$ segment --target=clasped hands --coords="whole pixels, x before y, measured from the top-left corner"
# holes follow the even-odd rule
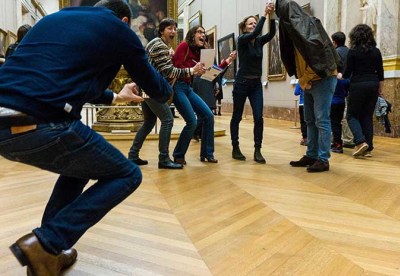
[[[265,10],[265,16],[272,14],[275,10],[275,5],[273,1],[269,0],[266,5]]]

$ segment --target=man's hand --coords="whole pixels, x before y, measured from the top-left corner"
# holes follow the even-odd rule
[[[144,100],[142,97],[138,96],[138,89],[136,83],[128,83],[130,84],[125,84],[122,90],[118,93],[114,103],[122,103],[131,102],[138,103],[143,101]]]

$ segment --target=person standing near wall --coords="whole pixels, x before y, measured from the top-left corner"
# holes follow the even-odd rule
[[[342,32],[336,32],[331,36],[332,40],[332,42],[337,52],[340,57],[343,64],[343,68],[341,70],[342,73],[346,69],[348,48],[345,44],[346,40],[346,35]],[[348,97],[346,97],[345,100],[345,105],[344,114],[343,118],[341,122],[342,127],[342,131],[341,138],[343,142],[343,147],[350,148],[354,148],[353,137],[353,135],[348,125],[346,117],[347,111],[347,107]]]
[[[365,24],[359,24],[352,29],[350,33],[350,48],[347,58],[347,66],[342,78],[347,78],[351,77],[350,81],[349,98],[347,114],[347,118],[349,126],[354,136],[355,149],[352,155],[355,157],[362,156],[367,152],[369,156],[373,148],[373,115],[378,96],[383,93],[384,77],[383,62],[381,53],[376,44],[371,27]]]
[[[316,18],[309,15],[303,10],[301,6],[294,1],[286,0],[276,0],[276,12],[280,20],[279,28],[280,48],[282,60],[290,76],[295,75],[299,80],[300,85],[304,92],[304,112],[307,129],[308,143],[306,153],[299,161],[291,161],[290,165],[294,167],[307,167],[307,172],[321,172],[329,170],[329,166],[331,135],[330,108],[334,91],[336,84],[337,66],[340,62],[340,58],[336,52],[330,38],[322,26],[321,22]]]
[[[232,93],[233,95],[233,111],[230,126],[232,148],[232,158],[243,161],[247,159],[242,153],[239,146],[239,125],[242,119],[245,103],[248,97],[252,108],[254,121],[254,160],[258,163],[265,164],[266,160],[261,153],[264,126],[263,121],[263,93],[261,81],[263,52],[263,46],[272,39],[275,34],[275,19],[270,19],[270,30],[267,34],[260,36],[267,16],[273,13],[275,5],[271,2],[265,6],[264,14],[259,20],[254,16],[248,16],[239,24],[243,34],[238,37],[238,55],[240,62],[239,69],[235,77],[235,81]]]
[[[306,123],[304,119],[304,92],[301,88],[299,83],[297,83],[295,87],[294,94],[294,95],[299,96],[299,108],[300,126],[302,137],[301,142],[300,140],[300,145],[307,146],[307,127]]]
[[[14,43],[9,45],[6,51],[5,58],[6,59],[10,57],[15,51],[18,45],[22,40],[23,38],[28,32],[32,27],[30,25],[26,24],[19,27],[17,33],[17,41]]]

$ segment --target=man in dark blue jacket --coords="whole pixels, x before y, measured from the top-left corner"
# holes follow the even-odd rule
[[[112,80],[123,65],[133,80],[157,101],[165,102],[171,94],[171,88],[165,80],[149,63],[144,50],[138,38],[129,27],[130,9],[123,0],[103,0],[96,3],[97,7],[77,7],[67,8],[43,18],[30,30],[16,51],[0,69],[0,154],[7,159],[24,163],[59,174],[59,176],[43,216],[41,226],[19,239],[10,248],[21,264],[28,266],[28,275],[59,275],[61,271],[75,262],[78,253],[72,247],[86,231],[133,192],[140,184],[143,178],[140,169],[97,133],[81,123],[80,118],[82,107],[86,102],[109,104],[117,102],[139,102],[143,99],[137,95],[136,84],[127,84],[118,95],[106,90]],[[96,183],[84,191],[89,179],[97,179]]]

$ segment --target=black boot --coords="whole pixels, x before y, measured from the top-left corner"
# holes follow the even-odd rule
[[[159,169],[183,169],[183,165],[178,163],[173,162],[173,161],[169,159],[164,161],[159,161],[158,166]]]
[[[254,161],[256,161],[256,162],[261,164],[265,164],[266,162],[265,158],[262,156],[260,148],[255,148],[254,157]]]
[[[232,158],[234,159],[243,161],[247,159],[246,158],[241,152],[239,146],[233,146],[232,154]]]
[[[183,164],[177,163],[172,161],[168,153],[167,153],[164,152],[159,154],[159,158],[158,167],[160,169],[181,169],[183,168]]]

